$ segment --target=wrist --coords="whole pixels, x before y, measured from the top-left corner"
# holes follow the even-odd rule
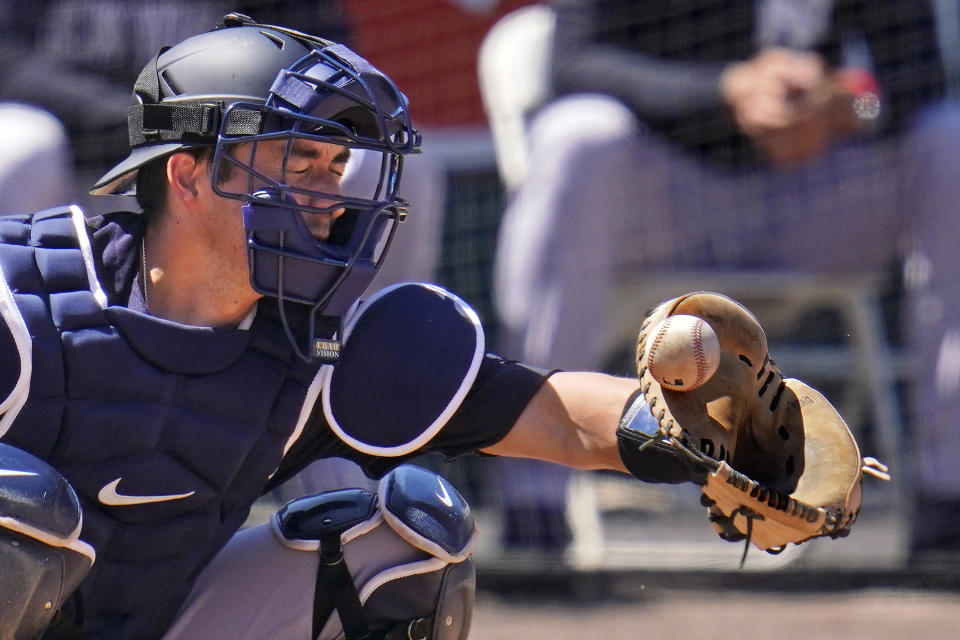
[[[726,106],[731,109],[735,109],[736,105],[740,102],[741,98],[748,90],[747,88],[750,83],[750,62],[734,62],[729,64],[721,71],[718,84],[718,88],[721,99]]]
[[[626,469],[637,478],[645,482],[674,484],[690,482],[697,484],[703,484],[709,469],[664,438],[657,420],[652,414],[642,392],[638,389],[628,400],[624,408],[616,434],[619,454]]]

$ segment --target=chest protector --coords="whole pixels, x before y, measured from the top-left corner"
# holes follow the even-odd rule
[[[78,592],[84,630],[98,638],[159,638],[179,607],[197,573],[243,523],[294,436],[302,430],[320,387],[318,369],[295,357],[280,326],[259,312],[248,329],[226,330],[183,326],[111,305],[98,283],[82,212],[75,207],[0,219],[0,310],[21,355],[20,379],[1,406],[0,433],[5,441],[45,459],[65,476],[80,497],[84,520],[81,538],[96,549],[98,559]]]

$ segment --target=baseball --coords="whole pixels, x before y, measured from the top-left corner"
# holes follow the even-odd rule
[[[718,339],[714,331],[707,322],[696,316],[679,314],[667,317],[654,327],[649,336],[649,346],[646,364],[651,374],[663,387],[677,391],[690,391],[704,384],[716,371],[720,361],[721,351]]]

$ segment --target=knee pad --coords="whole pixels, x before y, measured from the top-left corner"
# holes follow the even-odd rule
[[[90,569],[95,559],[95,552],[91,546],[79,540],[82,518],[79,502],[74,490],[62,476],[43,461],[15,447],[0,443],[0,604],[0,638],[25,639],[37,638],[49,625],[54,616]]]
[[[281,509],[271,522],[275,532],[284,544],[292,548],[320,553],[321,563],[317,592],[315,628],[322,640],[358,637],[356,616],[362,616],[362,629],[379,638],[422,638],[426,640],[466,640],[470,628],[475,590],[475,570],[470,557],[478,535],[468,504],[445,479],[429,471],[405,464],[381,479],[376,494],[359,488],[333,491],[294,500]],[[334,570],[323,566],[339,563],[349,571],[350,585],[329,586],[338,581]]]

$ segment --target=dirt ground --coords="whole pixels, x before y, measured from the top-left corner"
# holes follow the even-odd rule
[[[911,560],[907,557],[905,526],[894,509],[873,508],[847,538],[813,540],[773,557],[753,548],[743,569],[738,567],[742,546],[721,542],[710,527],[704,527],[700,511],[671,511],[652,517],[606,515],[603,521],[601,548],[590,564],[577,568],[547,556],[503,554],[495,545],[499,524],[483,512],[486,535],[476,553],[479,589],[470,640],[707,640],[960,640],[960,557],[948,556]],[[628,486],[627,504],[652,504],[651,495],[638,496],[636,483]]]
[[[637,598],[635,602],[604,604],[530,598],[506,597],[483,591],[479,592],[470,640],[502,640],[506,639],[557,640],[601,639],[606,640],[699,640],[714,637],[742,640],[801,640],[841,638],[845,640],[960,640],[960,594],[948,592],[904,591],[894,589],[868,590],[846,592],[805,593],[661,591]]]

